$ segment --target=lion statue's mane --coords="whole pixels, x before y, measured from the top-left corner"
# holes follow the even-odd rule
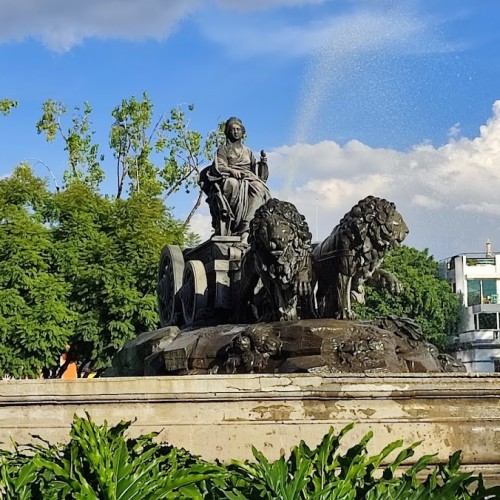
[[[400,285],[394,275],[379,268],[387,251],[399,245],[409,232],[402,216],[397,212],[395,204],[379,197],[369,196],[357,204],[346,214],[328,237],[313,249],[313,263],[315,278],[317,285],[316,299],[319,316],[343,319],[354,319],[350,300],[364,301],[364,283],[369,280],[375,284],[387,287],[394,292],[399,292]]]
[[[291,320],[298,318],[297,306],[300,297],[310,296],[311,290],[312,273],[311,260],[311,235],[306,221],[293,204],[272,198],[258,209],[251,223],[249,238],[249,248],[242,259],[240,297],[240,316],[248,318],[248,307],[253,306],[253,319],[264,321]],[[262,283],[264,299],[259,309],[255,304],[253,295],[260,278]]]

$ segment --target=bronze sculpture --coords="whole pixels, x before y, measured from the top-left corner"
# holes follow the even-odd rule
[[[250,223],[257,209],[271,197],[269,190],[265,183],[268,177],[268,170],[266,154],[262,151],[258,162],[250,149],[241,143],[245,133],[245,129],[241,120],[235,117],[230,117],[226,122],[224,131],[226,138],[226,142],[218,148],[214,161],[211,165],[203,170],[200,175],[200,186],[206,195],[212,217],[212,224],[216,235],[242,235],[245,239],[248,234]]]
[[[370,195],[353,207],[333,230],[330,236],[313,248],[307,222],[293,204],[272,198],[265,183],[268,173],[265,155],[258,161],[241,142],[245,130],[241,121],[233,116],[225,124],[226,144],[218,148],[214,163],[202,171],[200,182],[210,208],[215,235],[197,247],[183,250],[173,245],[165,247],[160,258],[158,292],[161,323],[171,335],[175,325],[188,327],[191,331],[177,332],[162,351],[152,352],[145,360],[144,374],[174,373],[185,374],[228,372],[233,373],[280,373],[300,372],[321,373],[462,371],[464,366],[445,356],[439,357],[437,349],[423,339],[417,325],[406,318],[386,317],[367,322],[353,321],[352,301],[364,303],[364,284],[369,283],[397,293],[402,289],[396,276],[379,268],[387,252],[402,243],[409,229],[393,203]]]
[[[394,204],[384,199],[370,196],[361,201],[348,212],[325,240],[314,248],[313,253],[314,272],[318,287],[316,296],[319,316],[340,319],[355,319],[351,306],[351,301],[364,302],[364,283],[369,280],[384,286],[394,293],[398,292],[400,285],[394,275],[379,268],[387,251],[399,245],[405,238],[408,233],[408,229],[403,219],[396,209]]]

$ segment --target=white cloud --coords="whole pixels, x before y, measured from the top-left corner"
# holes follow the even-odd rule
[[[326,0],[129,0],[84,1],[58,0],[0,0],[0,41],[21,40],[29,37],[38,39],[54,51],[64,52],[88,38],[139,40],[137,39],[164,39],[170,35],[180,21],[197,13],[201,29],[207,38],[224,46],[227,50],[240,57],[274,54],[284,57],[298,56],[326,50],[347,57],[365,51],[373,52],[377,50],[431,52],[441,51],[445,47],[429,34],[429,21],[420,16],[415,16],[409,8],[399,10],[381,3],[345,0],[337,2],[337,7],[349,6],[349,14],[324,16],[326,9],[319,11],[320,18],[293,24],[282,16],[268,16],[263,26],[261,17],[251,15],[250,11],[272,10],[282,7],[304,7],[326,4]]]
[[[194,233],[199,235],[202,241],[209,239],[213,232],[211,224],[211,216],[207,214],[208,210],[204,207],[199,209],[192,218],[190,224],[190,230]]]
[[[303,182],[311,176],[318,179],[329,179],[333,174],[337,178],[351,178],[361,175],[365,176],[371,172],[379,173],[390,170],[392,164],[398,164],[401,154],[396,151],[382,148],[374,149],[356,140],[351,140],[343,147],[332,141],[324,141],[314,144],[299,143],[291,146],[282,146],[269,153],[270,162],[277,164],[286,163],[286,173],[285,178],[294,183]],[[289,181],[285,187],[290,187]]]
[[[457,210],[460,210],[468,212],[473,212],[489,214],[498,216],[500,213],[500,203],[491,203],[482,201],[484,202],[474,204],[472,203],[464,203],[457,206]]]
[[[451,139],[449,140],[458,138],[460,135],[460,123],[457,122],[457,123],[452,126],[448,131],[448,138]]]
[[[415,205],[423,208],[434,209],[438,209],[443,207],[444,205],[442,202],[432,198],[423,194],[417,194],[413,196],[411,202]]]
[[[31,37],[39,39],[52,50],[62,52],[66,51],[87,38],[117,38],[133,40],[147,38],[162,39],[168,36],[179,21],[202,5],[203,0],[170,0],[166,2],[159,0],[108,0],[104,1],[94,0],[79,1],[59,0],[0,0],[0,41]]]
[[[406,152],[388,149],[375,149],[354,140],[342,147],[333,142],[325,141],[315,144],[299,144],[283,146],[268,154],[272,178],[279,178],[284,188],[274,191],[275,196],[292,201],[307,218],[312,232],[321,239],[331,232],[342,216],[360,199],[370,194],[393,200],[406,220],[410,230],[409,243],[420,248],[428,247],[438,256],[443,257],[456,253],[481,250],[488,237],[494,242],[496,233],[500,247],[500,178],[500,100],[493,105],[493,116],[481,127],[478,137],[452,139],[445,146],[435,147],[428,144],[418,145]],[[291,183],[286,179],[294,172]]]

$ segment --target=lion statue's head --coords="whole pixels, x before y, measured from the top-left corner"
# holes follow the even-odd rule
[[[332,232],[331,236],[335,249],[340,251],[344,250],[356,253],[363,260],[367,258],[372,259],[383,256],[387,251],[401,244],[408,233],[408,229],[402,217],[396,209],[395,204],[384,199],[372,196],[368,196],[353,207],[342,219]]]
[[[254,218],[251,223],[251,229],[248,241],[252,250],[261,264],[261,270],[271,278],[279,281],[284,285],[291,284],[302,265],[304,259],[310,255],[311,247],[311,234],[304,216],[299,213],[293,204],[276,199],[270,199],[257,210]]]

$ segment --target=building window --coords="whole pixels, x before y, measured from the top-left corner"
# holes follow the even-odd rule
[[[478,316],[478,329],[498,329],[497,318],[497,314],[495,313],[479,313]]]
[[[493,360],[494,368],[494,372],[496,373],[500,373],[500,359],[495,359]]]
[[[474,315],[474,330],[497,330],[494,334],[496,340],[500,338],[499,330],[500,330],[498,319],[498,313],[479,313]]]
[[[492,279],[485,279],[483,280],[467,280],[467,305],[470,306],[489,303],[497,303],[497,295],[496,280]]]

